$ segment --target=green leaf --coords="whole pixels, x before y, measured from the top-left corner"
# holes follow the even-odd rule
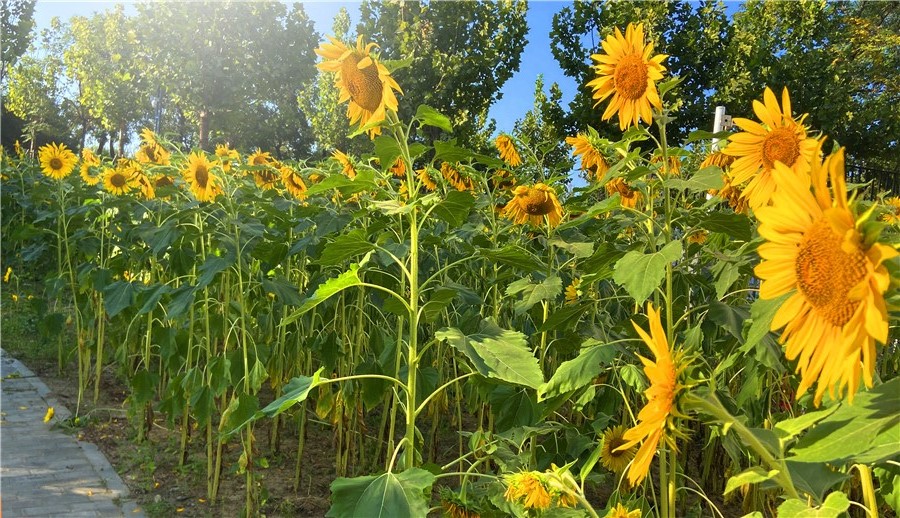
[[[436,141],[433,143],[435,150],[435,161],[445,161],[451,163],[461,162],[473,157],[474,153],[467,149],[456,146],[454,142],[440,141]]]
[[[839,408],[836,405],[826,409],[810,412],[795,418],[788,419],[775,423],[774,430],[783,442],[789,441],[820,421],[833,413]]]
[[[590,257],[594,251],[594,244],[590,242],[578,242],[568,243],[557,237],[552,239],[547,243],[550,245],[565,250],[577,258],[581,258]]]
[[[836,485],[850,479],[852,477],[846,473],[835,471],[817,463],[804,463],[787,460],[784,464],[787,466],[790,477],[796,489],[813,496],[816,502],[823,501],[825,493]]]
[[[778,507],[777,514],[778,518],[839,518],[850,508],[850,502],[846,494],[839,492],[833,492],[827,496],[824,503],[819,507],[808,507],[806,501],[798,499],[790,499],[785,501]]]
[[[341,264],[348,259],[362,255],[374,249],[375,245],[367,240],[367,234],[364,229],[358,228],[337,237],[332,241],[326,245],[319,258],[316,262],[324,266],[333,266]]]
[[[284,304],[297,306],[302,303],[302,298],[294,283],[290,282],[284,277],[279,276],[272,279],[265,278],[261,280],[261,287],[268,293],[273,293]]]
[[[448,192],[445,198],[433,208],[433,212],[437,217],[455,227],[461,226],[468,218],[470,212],[475,203],[475,199],[469,192],[452,190]]]
[[[751,313],[752,323],[747,333],[742,350],[746,351],[757,345],[769,332],[772,320],[780,307],[789,296],[789,293],[774,299],[757,299],[751,306]]]
[[[241,393],[237,399],[232,399],[222,416],[224,423],[222,435],[228,436],[237,432],[259,417],[257,412],[259,407],[258,399],[254,396],[246,393]]]
[[[430,298],[424,305],[422,309],[425,322],[432,323],[439,317],[441,313],[456,297],[458,293],[456,289],[446,287],[442,287],[437,289],[432,293]]]
[[[711,189],[721,189],[723,185],[722,173],[720,168],[716,166],[709,166],[698,171],[688,179],[674,178],[670,178],[665,181],[666,186],[673,189],[686,189],[693,192],[705,192]]]
[[[217,274],[226,269],[235,263],[235,256],[229,253],[225,257],[210,255],[202,265],[197,270],[201,273],[198,277],[198,288],[202,288],[209,285],[215,278]]]
[[[479,248],[476,253],[480,256],[495,262],[512,266],[527,272],[544,271],[546,267],[542,261],[534,254],[517,245],[510,245],[503,248],[490,250],[488,249]]]
[[[131,386],[132,390],[131,399],[135,405],[140,406],[153,401],[156,394],[156,389],[158,377],[155,373],[151,373],[145,369],[141,369],[135,373],[131,381]]]
[[[615,356],[616,351],[615,347],[609,344],[599,344],[581,350],[576,358],[563,362],[549,380],[538,388],[538,400],[542,401],[549,398],[582,388],[590,383]]]
[[[442,129],[448,133],[452,133],[452,125],[449,118],[429,106],[423,104],[418,106],[415,117],[417,119],[423,124],[433,126]]]
[[[544,332],[556,329],[565,326],[569,323],[577,320],[584,312],[588,310],[591,306],[587,304],[578,304],[565,306],[553,312],[538,330],[540,332]]]
[[[838,409],[821,421],[799,440],[795,447],[791,449],[792,456],[788,460],[799,462],[820,463],[824,462],[835,465],[847,465],[853,463],[875,463],[900,455],[897,446],[900,435],[900,414],[896,413],[900,405],[900,378],[895,378],[866,392],[856,394],[853,404],[841,403]]]
[[[618,369],[618,374],[627,385],[636,391],[642,392],[646,387],[646,382],[641,370],[637,365],[631,364],[627,364]]]
[[[617,193],[612,196],[607,198],[590,207],[585,213],[569,221],[558,226],[556,232],[570,228],[576,227],[587,221],[593,220],[599,215],[607,213],[621,205],[621,196]]]
[[[269,417],[273,417],[289,409],[296,404],[305,401],[312,389],[318,386],[322,383],[321,374],[324,370],[323,366],[311,377],[301,376],[292,378],[284,388],[284,394],[261,410],[262,413]]]
[[[770,479],[776,476],[780,472],[777,470],[766,471],[761,467],[753,467],[745,471],[728,479],[724,492],[725,495],[742,486],[748,484],[753,484],[762,482]]]
[[[647,254],[636,251],[627,252],[616,264],[613,278],[618,284],[622,285],[637,304],[642,304],[659,285],[665,274],[667,264],[681,259],[683,249],[680,241],[672,241],[659,251]]]
[[[520,332],[502,329],[492,322],[484,319],[478,332],[467,336],[455,328],[443,329],[434,334],[437,339],[447,340],[450,345],[459,350],[470,359],[476,371],[486,377],[498,379],[510,383],[538,389],[543,382],[543,374],[534,355],[528,345],[526,337]]]
[[[373,142],[375,154],[378,158],[382,169],[387,169],[393,166],[398,156],[401,156],[401,150],[395,139],[384,135],[382,135],[375,138]]]
[[[750,241],[752,235],[751,230],[750,219],[746,216],[742,214],[714,211],[705,215],[699,222],[699,226],[711,232],[723,233],[738,241]]]
[[[362,282],[357,273],[359,268],[359,264],[352,264],[349,270],[334,278],[330,279],[319,286],[312,296],[306,299],[298,309],[283,319],[280,325],[287,325],[297,320],[304,314],[332,296],[349,287],[360,285]]]
[[[109,317],[113,317],[133,304],[136,293],[135,287],[129,281],[117,281],[107,286],[103,291],[104,299],[104,307]]]
[[[562,291],[562,283],[560,278],[555,275],[551,275],[543,281],[539,283],[532,283],[528,278],[513,282],[507,287],[506,294],[511,295],[522,294],[522,299],[518,300],[514,303],[514,309],[516,314],[520,315],[527,311],[537,303],[543,300],[552,300],[558,296]]]
[[[325,517],[344,518],[386,518],[427,516],[429,508],[429,499],[425,495],[430,493],[430,489],[436,478],[434,474],[419,468],[411,468],[398,474],[389,473],[351,478],[337,478],[331,483],[332,505]]]
[[[155,309],[163,295],[170,293],[172,289],[168,284],[159,284],[149,288],[143,295],[144,302],[139,311],[138,310],[138,315],[144,315]]]
[[[173,320],[185,314],[188,308],[193,304],[196,291],[196,287],[189,285],[183,285],[173,291],[173,295],[169,303],[166,307],[166,315],[168,319]]]
[[[309,187],[307,194],[311,196],[323,193],[327,193],[336,189],[344,196],[348,196],[356,193],[375,189],[377,186],[374,181],[374,171],[367,169],[361,169],[357,172],[357,176],[352,180],[342,174],[333,174],[316,184]]]
[[[716,299],[721,299],[725,297],[729,289],[740,277],[740,264],[725,260],[721,260],[712,267],[711,272],[715,278]]]

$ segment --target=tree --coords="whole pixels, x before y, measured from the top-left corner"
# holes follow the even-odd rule
[[[683,78],[675,93],[685,101],[677,107],[674,123],[668,126],[674,139],[684,138],[690,130],[710,127],[714,108],[709,93],[711,86],[722,73],[725,49],[732,32],[721,2],[705,1],[695,4],[682,1],[668,2],[594,2],[576,1],[573,6],[564,8],[554,16],[551,34],[551,45],[554,56],[566,75],[575,78],[580,86],[575,98],[570,105],[569,133],[573,134],[589,126],[596,128],[601,135],[612,138],[620,134],[616,125],[600,122],[604,106],[594,107],[591,89],[585,86],[595,75],[591,54],[603,53],[599,43],[617,27],[624,30],[628,23],[643,23],[647,34],[655,46],[654,53],[668,54],[665,64],[669,74]],[[590,39],[590,44],[585,46],[585,39]]]
[[[20,56],[24,54],[31,42],[31,32],[34,27],[33,12],[37,0],[0,0],[0,28],[3,36],[0,45],[0,55],[2,55],[2,67],[0,67],[0,82],[4,82],[9,67],[14,65]]]
[[[565,141],[565,112],[560,104],[562,93],[557,83],[551,84],[549,98],[544,91],[544,83],[543,76],[539,75],[535,82],[534,105],[523,117],[515,122],[513,135],[524,144],[534,151],[536,158],[543,167],[558,170],[568,170],[572,168],[573,162],[570,157],[570,150]]]
[[[166,2],[138,4],[140,41],[146,55],[144,62],[147,73],[157,85],[164,87],[170,99],[197,127],[197,145],[208,149],[210,132],[215,130],[222,139],[235,142],[240,134],[228,125],[262,116],[280,126],[278,138],[286,142],[299,136],[283,134],[289,126],[300,127],[293,121],[287,123],[279,119],[287,109],[296,111],[296,92],[315,78],[314,35],[311,24],[299,4],[294,4],[290,15],[285,4],[274,2]]]
[[[500,96],[500,91],[504,84],[518,69],[522,52],[526,43],[527,26],[525,18],[528,3],[507,0],[496,2],[375,2],[367,0],[360,6],[361,20],[356,30],[368,41],[373,41],[380,45],[383,59],[390,60],[410,59],[408,66],[396,71],[394,75],[404,92],[400,100],[400,116],[408,120],[420,104],[426,104],[449,116],[455,127],[454,134],[464,143],[469,143],[480,129],[478,121],[483,120],[489,108]],[[425,136],[433,139],[437,134]]]

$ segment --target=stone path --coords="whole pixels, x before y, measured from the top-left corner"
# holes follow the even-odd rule
[[[20,362],[0,350],[0,458],[0,513],[8,518],[27,517],[144,517],[142,510],[127,499],[128,490],[102,453],[93,444],[80,441],[54,426],[71,416],[70,412],[53,398],[47,386]],[[43,420],[49,406],[54,408],[55,416],[46,424]]]

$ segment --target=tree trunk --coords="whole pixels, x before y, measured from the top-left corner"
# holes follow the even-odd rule
[[[110,158],[113,159],[115,158],[114,144],[114,140],[115,140],[112,134],[113,133],[109,133],[110,138],[109,141],[109,150]]]
[[[102,155],[103,151],[104,148],[107,142],[107,133],[105,132],[101,132],[98,136],[98,142],[97,151],[98,155]]]
[[[126,125],[123,120],[120,124],[119,128],[118,156],[122,157],[126,154],[124,152],[125,140],[125,135]]]
[[[208,129],[209,121],[208,112],[205,110],[201,110],[199,113],[200,120],[199,125],[199,146],[201,150],[206,150],[208,142]]]

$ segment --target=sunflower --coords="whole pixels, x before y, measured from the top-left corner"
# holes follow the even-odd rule
[[[619,426],[611,427],[604,432],[601,449],[600,458],[602,465],[607,469],[618,474],[623,473],[636,454],[633,446],[621,451],[616,450],[627,442],[623,437],[626,430],[624,425]]]
[[[641,202],[642,198],[641,192],[639,190],[631,188],[622,178],[615,178],[605,184],[605,188],[609,196],[611,196],[616,193],[620,195],[622,207],[634,208]]]
[[[65,144],[58,144],[50,143],[40,148],[39,153],[39,160],[43,173],[47,176],[56,180],[61,180],[71,174],[75,167],[77,160],[76,155],[67,148]]]
[[[748,200],[743,194],[741,189],[732,183],[732,178],[727,174],[723,174],[723,187],[720,189],[711,189],[707,192],[711,195],[716,196],[728,202],[729,206],[737,213],[747,213],[749,209]]]
[[[630,510],[622,505],[621,503],[617,503],[615,507],[612,508],[606,516],[606,518],[641,518],[642,513],[640,509],[634,510]]]
[[[359,127],[385,120],[387,110],[398,111],[398,103],[394,91],[402,93],[401,89],[385,66],[370,53],[377,44],[371,43],[364,45],[362,34],[357,39],[355,48],[349,47],[336,38],[328,37],[329,43],[324,43],[314,51],[326,60],[317,65],[318,69],[335,73],[335,84],[340,94],[339,102],[349,101],[348,116],[351,125],[359,123]],[[381,132],[379,126],[367,130],[372,139]]]
[[[254,166],[259,166],[268,165],[272,162],[272,158],[270,152],[263,152],[258,148],[254,152],[249,155],[247,159],[247,165]]]
[[[173,179],[167,175],[160,175],[153,180],[155,189],[165,187],[170,187],[174,185]]]
[[[131,191],[136,186],[132,180],[132,173],[130,169],[118,167],[114,169],[107,168],[102,175],[103,186],[105,190],[114,195],[124,195]]]
[[[631,125],[636,125],[642,120],[649,124],[652,119],[652,106],[662,110],[662,104],[656,86],[656,81],[662,79],[665,69],[661,63],[668,56],[659,54],[653,57],[653,43],[644,43],[644,32],[642,24],[629,24],[624,37],[617,27],[614,33],[601,42],[605,54],[595,54],[590,57],[599,63],[593,66],[599,76],[586,84],[594,90],[595,107],[612,94],[612,98],[601,119],[608,120],[618,112],[620,129],[624,130]]]
[[[297,199],[302,200],[306,198],[307,187],[302,178],[293,168],[285,166],[280,169],[282,182],[289,193]]]
[[[447,162],[442,162],[441,169],[441,174],[448,182],[448,183],[459,191],[474,191],[475,188],[474,183],[471,178],[462,174],[458,169]]]
[[[573,156],[581,156],[581,169],[587,173],[588,179],[599,181],[609,168],[609,166],[601,152],[597,148],[591,141],[588,135],[579,132],[576,137],[566,137],[565,142],[573,147]]]
[[[794,170],[782,163],[776,164],[772,174],[776,186],[771,206],[758,209],[759,233],[767,242],[758,247],[762,262],[753,270],[762,280],[760,298],[771,299],[787,294],[791,295],[779,308],[771,324],[772,331],[784,328],[780,339],[789,360],[796,360],[801,379],[797,392],[798,397],[816,382],[814,403],[818,406],[827,388],[831,398],[842,397],[847,390],[851,404],[861,376],[867,388],[872,386],[877,342],[886,343],[888,338],[888,323],[884,294],[890,284],[890,275],[883,263],[899,255],[892,247],[878,243],[868,244],[859,229],[867,216],[856,220],[854,207],[848,204],[844,171],[844,152],[842,148],[821,163],[817,159],[812,163],[810,175],[797,175]],[[830,194],[826,185],[830,177],[834,195]],[[814,151],[821,150],[821,142]]]
[[[309,175],[308,178],[309,181],[314,184],[321,182],[324,178],[324,175],[314,172]]]
[[[900,223],[900,197],[892,197],[884,200],[886,210],[888,211],[881,215],[881,221],[895,225]]]
[[[171,154],[161,146],[152,145],[145,143],[143,143],[135,154],[135,158],[139,163],[146,164],[169,165]]]
[[[638,414],[638,424],[625,432],[623,436],[624,443],[616,448],[616,452],[623,452],[641,443],[627,474],[628,481],[633,486],[637,486],[648,474],[653,457],[661,440],[668,441],[666,434],[667,428],[674,428],[672,421],[677,414],[675,400],[682,387],[677,381],[681,368],[681,353],[672,354],[660,320],[660,314],[649,303],[647,311],[650,328],[649,335],[634,322],[634,328],[654,355],[655,363],[646,358],[639,356],[644,366],[644,371],[650,381],[651,385],[644,393],[648,401]]]
[[[144,172],[136,172],[133,177],[133,182],[137,185],[145,199],[151,200],[156,198],[155,187],[155,182],[151,180]]]
[[[506,482],[508,487],[503,496],[507,501],[514,502],[518,500],[523,500],[523,504],[526,509],[546,509],[550,507],[552,501],[550,492],[546,486],[540,473],[534,472],[521,472],[504,476]]]
[[[516,167],[522,164],[521,158],[517,151],[511,138],[505,134],[501,134],[496,138],[494,143],[500,154],[502,160],[512,167]]]
[[[786,88],[782,91],[782,103],[780,108],[774,93],[767,87],[764,93],[764,103],[753,101],[754,111],[762,124],[743,118],[735,118],[734,123],[744,131],[730,136],[723,153],[737,158],[731,165],[732,183],[739,185],[749,181],[743,189],[743,196],[749,199],[751,207],[755,210],[768,204],[776,185],[772,179],[772,171],[776,162],[781,162],[793,170],[796,175],[808,174],[817,144],[816,139],[807,137],[806,129],[802,123],[805,115],[796,120],[792,118],[789,94]]]
[[[211,171],[214,163],[210,162],[203,152],[198,151],[191,153],[188,157],[188,161],[187,168],[183,170],[184,179],[188,183],[191,193],[201,202],[212,202],[222,191],[219,178]]]
[[[562,207],[553,189],[541,182],[532,187],[519,186],[513,191],[514,197],[503,209],[502,215],[518,224],[529,222],[534,225],[539,226],[543,224],[545,215],[551,227],[557,226],[562,218]]]
[[[334,150],[332,156],[339,162],[342,167],[342,173],[350,179],[354,179],[356,175],[356,171],[349,156],[338,150]]]
[[[582,281],[578,278],[573,279],[571,284],[566,287],[565,292],[565,303],[570,305],[577,303],[580,293],[579,287],[581,282]]]
[[[101,179],[99,174],[95,175],[91,174],[91,169],[101,165],[100,159],[88,148],[82,148],[82,160],[80,168],[80,176],[86,184],[92,186],[98,184]]]
[[[229,172],[233,161],[240,162],[240,156],[239,152],[231,148],[226,144],[217,144],[215,150],[215,154],[219,159],[222,168],[224,172]]]
[[[668,163],[667,174],[670,176],[679,176],[681,169],[681,159],[677,156],[668,156]],[[659,164],[659,172],[663,173],[663,160],[661,155],[656,154],[651,158],[650,163],[655,164]]]
[[[700,231],[698,232],[694,232],[687,236],[687,240],[689,243],[693,243],[702,245],[707,241],[708,237],[708,233],[705,231]]]
[[[720,151],[716,151],[709,154],[700,165],[700,169],[712,166],[716,166],[725,171],[729,169],[731,165],[735,160],[735,156],[728,155]]]
[[[401,158],[398,157],[395,162],[394,165],[390,168],[390,172],[396,177],[401,178],[406,178],[406,168],[405,161]]]
[[[140,134],[140,138],[143,144],[153,147],[161,147],[155,132],[148,128],[143,128]]]
[[[437,188],[437,184],[435,182],[431,177],[426,168],[423,168],[416,171],[417,177],[418,179],[427,191],[433,191]]]
[[[254,180],[256,184],[260,189],[267,190],[275,188],[276,185],[279,178],[279,174],[275,170],[268,168],[253,171]]]

